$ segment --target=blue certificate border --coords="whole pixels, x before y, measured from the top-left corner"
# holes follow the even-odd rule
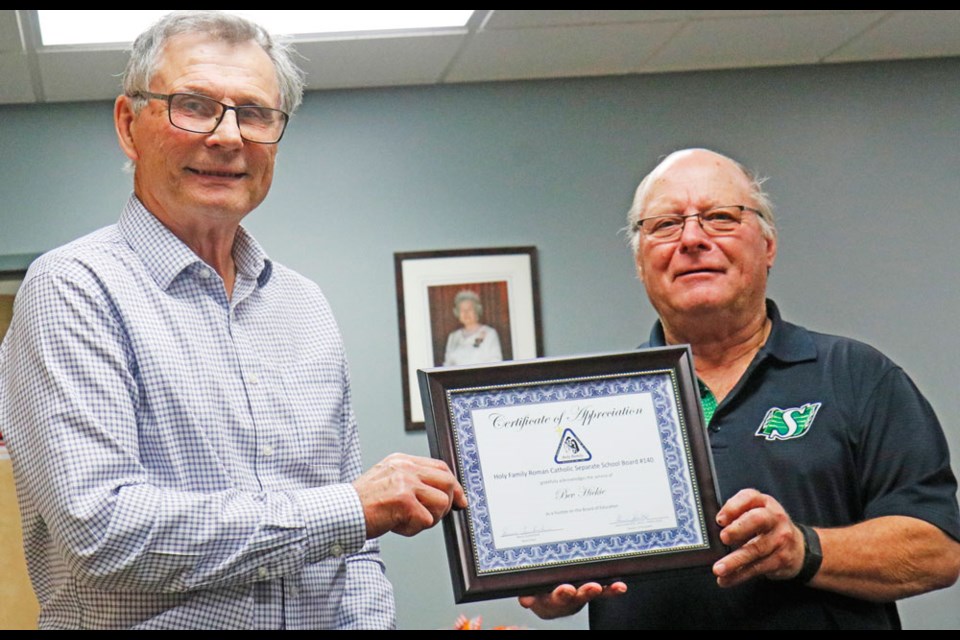
[[[536,382],[532,384],[516,384],[463,388],[446,392],[451,421],[454,445],[469,505],[467,522],[474,552],[474,564],[478,576],[545,567],[710,548],[681,407],[675,371],[669,369]],[[472,418],[472,410],[540,404],[570,400],[607,397],[648,392],[652,397],[677,522],[676,527],[534,545],[497,548],[494,541],[480,455]]]

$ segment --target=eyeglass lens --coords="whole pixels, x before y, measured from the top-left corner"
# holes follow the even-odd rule
[[[658,239],[677,237],[681,235],[687,219],[696,218],[701,227],[708,233],[715,235],[729,234],[735,231],[742,221],[744,211],[738,207],[722,207],[697,214],[685,215],[675,215],[655,216],[640,220],[644,233]]]
[[[241,135],[244,139],[254,142],[272,143],[278,141],[282,135],[286,122],[286,116],[282,111],[265,107],[249,106],[228,106],[210,98],[189,94],[172,94],[170,98],[170,118],[172,124],[186,130],[199,133],[211,133],[217,128],[226,110],[234,110]]]

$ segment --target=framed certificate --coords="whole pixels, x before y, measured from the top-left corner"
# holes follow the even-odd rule
[[[431,454],[451,466],[464,488],[469,504],[466,510],[450,513],[443,523],[456,603],[549,591],[560,583],[609,582],[637,574],[710,564],[726,553],[715,520],[720,504],[689,348],[669,347],[618,353],[419,370],[418,375]]]

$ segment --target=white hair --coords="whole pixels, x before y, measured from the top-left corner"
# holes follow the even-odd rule
[[[455,297],[454,302],[453,313],[454,317],[459,318],[460,303],[468,300],[473,303],[474,309],[478,318],[482,315],[483,307],[479,296],[476,292],[466,289],[458,292]]]
[[[270,35],[263,27],[241,17],[218,11],[177,11],[166,15],[139,36],[133,44],[131,55],[123,76],[123,91],[128,96],[149,90],[150,82],[160,65],[164,48],[168,41],[176,35],[199,33],[208,35],[212,38],[230,43],[255,42],[262,48],[272,61],[280,91],[280,109],[292,115],[302,101],[305,75],[293,60],[293,51],[289,46]],[[134,110],[139,111],[147,101],[138,98],[134,104]]]

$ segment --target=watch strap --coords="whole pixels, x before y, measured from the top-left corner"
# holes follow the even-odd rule
[[[795,524],[803,535],[804,543],[804,555],[802,567],[793,580],[801,584],[806,584],[814,577],[819,570],[821,566],[823,558],[819,536],[814,528],[803,524]]]

